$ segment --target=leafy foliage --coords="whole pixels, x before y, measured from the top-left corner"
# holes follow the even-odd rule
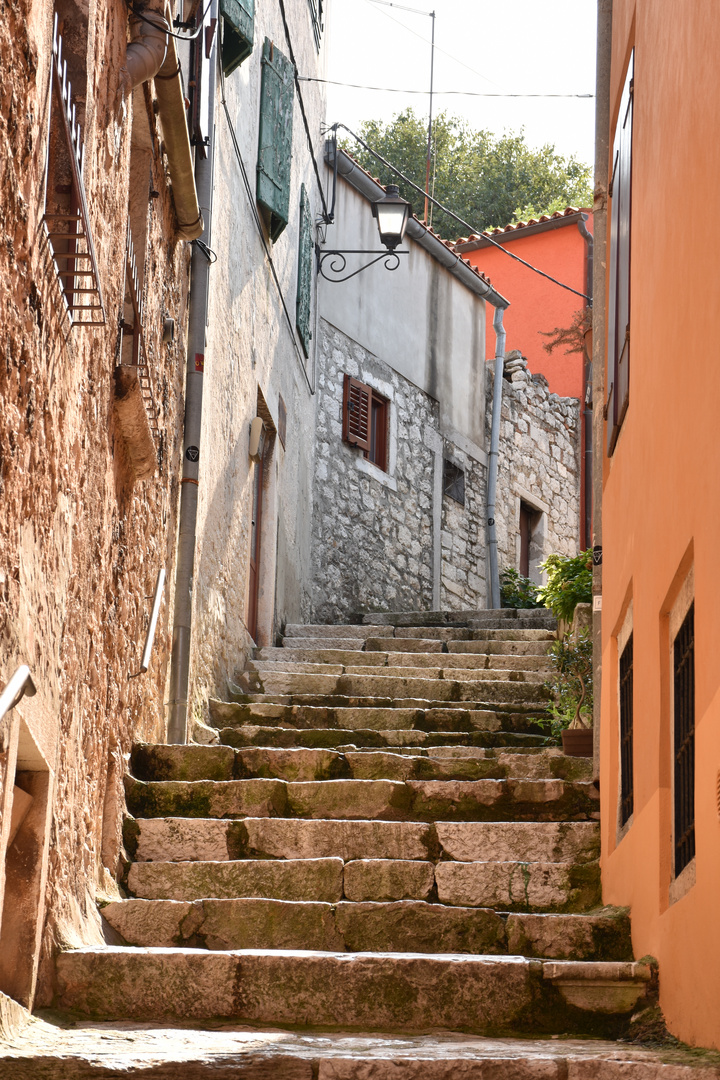
[[[474,130],[464,121],[443,111],[433,120],[434,170],[434,196],[479,231],[513,222],[570,205],[590,205],[592,195],[590,167],[574,157],[561,157],[550,144],[536,150],[527,145],[523,131],[497,136],[486,130]],[[398,114],[388,123],[370,119],[361,124],[359,134],[369,145],[420,187],[426,186],[427,122],[410,108]],[[421,217],[424,209],[422,196],[402,182],[351,138],[342,144],[367,170],[384,184],[398,182],[401,195],[410,201]],[[434,228],[444,237],[455,240],[468,231],[435,207],[431,219]]]
[[[505,608],[540,608],[545,606],[538,598],[539,587],[530,579],[521,575],[515,568],[507,567],[501,572],[500,582],[501,606]]]
[[[551,339],[543,345],[543,349],[550,355],[556,348],[563,347],[566,353],[581,353],[585,351],[585,334],[592,326],[592,307],[576,310],[573,316],[570,326],[562,328],[556,327],[549,331],[539,331],[542,335]]]
[[[540,590],[538,598],[558,618],[571,622],[576,604],[592,602],[592,549],[587,549],[576,556],[550,555],[541,566],[546,575],[546,585]]]
[[[574,641],[570,639],[554,641],[548,653],[554,668],[553,676],[544,684],[554,697],[554,703],[549,706],[550,719],[546,722],[555,737],[568,728],[586,728],[592,726],[593,690],[593,647],[590,635],[583,630]]]

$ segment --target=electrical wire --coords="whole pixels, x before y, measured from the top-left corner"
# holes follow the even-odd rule
[[[164,32],[169,36],[180,41],[193,41],[199,36],[203,28],[204,19],[212,4],[213,0],[209,0],[201,16],[199,24],[194,32],[188,35],[183,35],[173,32],[169,28],[154,21],[134,7],[132,3],[128,3],[128,7],[135,17],[148,24]]]
[[[304,359],[297,342],[294,325],[287,307],[277,272],[268,245],[258,211],[255,198],[247,173],[228,108],[225,91],[225,77],[220,64],[221,102],[227,121],[233,147],[240,169],[243,181],[243,185],[247,195],[253,217],[278,293],[295,351],[308,386],[311,395],[315,395],[315,390],[310,381],[306,368]]]
[[[509,98],[569,98],[594,99],[595,95],[590,93],[585,94],[575,93],[506,93],[448,90],[432,90],[433,95],[452,95],[476,97]],[[300,81],[323,83],[330,85],[374,91],[420,95],[430,95],[430,90],[422,90],[369,86],[313,77],[298,76]]]
[[[298,98],[314,171],[325,217],[327,216],[328,211],[324,195],[323,188],[307,117],[300,87],[300,80],[289,30],[285,7],[284,0],[278,0],[287,44],[290,57],[293,67],[295,86]]]
[[[486,233],[476,228],[460,217],[433,197],[426,194],[425,190],[411,180],[381,155],[374,150],[360,137],[345,125],[339,123],[333,127],[340,128],[346,131],[367,151],[411,187],[468,230],[470,234],[474,234],[500,250],[513,259],[562,288],[588,301],[592,306],[592,297],[556,279],[513,253],[492,238]]]

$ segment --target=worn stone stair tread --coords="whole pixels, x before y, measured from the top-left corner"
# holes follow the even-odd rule
[[[256,858],[288,860],[338,857],[346,862],[362,858],[470,861],[492,858],[497,862],[569,863],[580,864],[592,862],[599,856],[599,825],[595,822],[426,822],[344,819],[273,818],[263,817],[234,820],[207,818],[163,817],[136,819],[126,822],[125,841],[127,850],[136,861],[214,861]]]
[[[128,877],[128,889],[131,894],[146,899],[194,900],[208,898],[263,897],[279,899],[339,901],[343,895],[343,861],[339,858],[311,858],[295,860],[264,859],[176,862],[133,862]]]
[[[103,917],[128,945],[170,947],[183,945],[224,950],[246,948],[292,949],[300,947],[328,951],[437,951],[440,944],[449,952],[488,954],[503,953],[553,959],[601,959],[626,961],[632,959],[629,918],[625,909],[606,909],[586,914],[503,914],[489,909],[443,905],[413,900],[360,903],[342,900],[337,903],[256,898],[206,899],[194,901],[131,899],[112,902],[103,908]]]
[[[361,953],[302,950],[242,950],[222,951],[179,948],[130,948],[109,946],[84,948],[60,954],[57,960],[58,1005],[86,1015],[152,1021],[195,1021],[227,1018],[257,1023],[373,1030],[501,1032],[554,1031],[596,1033],[631,1011],[648,986],[643,966],[593,963],[594,975],[585,963],[543,961],[515,956],[394,952]],[[559,1008],[563,995],[572,990],[573,970],[585,969],[578,975],[586,995],[584,1009],[571,1004]],[[633,1005],[613,994],[618,983],[638,994]],[[593,982],[599,988],[593,1001]],[[612,1012],[606,1008],[612,997]]]
[[[599,1080],[658,1080],[671,1074],[673,1080],[694,1080],[698,1075],[697,1050],[676,1048],[669,1059],[668,1050],[595,1038],[494,1038],[438,1032],[427,1035],[398,1035],[374,1032],[343,1033],[263,1029],[230,1023],[207,1028],[141,1023],[135,1025],[74,1019],[73,1024],[59,1023],[55,1015],[42,1013],[12,1045],[0,1048],[0,1062],[11,1080],[83,1080],[104,1074],[148,1080],[148,1060],[156,1080],[262,1080],[484,1080],[492,1075],[505,1080],[579,1080],[591,1076]],[[716,1071],[701,1074],[708,1080]]]
[[[366,651],[359,655],[357,651],[329,650],[317,650],[298,648],[262,648],[257,650],[252,665],[296,663],[353,666],[358,664],[371,668],[400,667],[435,668],[440,666],[472,669],[533,670],[552,671],[550,660],[545,653],[530,654],[471,651],[453,651],[447,652],[414,650]]]
[[[258,693],[267,698],[292,698],[314,696],[365,698],[421,699],[431,701],[518,700],[542,701],[547,695],[539,694],[540,686],[518,679],[514,681],[495,678],[482,679],[451,679],[429,678],[424,671],[420,676],[385,675],[380,667],[368,675],[341,674],[337,675],[247,671],[242,677],[241,686],[254,701]]]
[[[346,624],[286,624],[283,636],[290,637],[317,637],[322,636],[330,638],[353,638],[364,639],[371,634],[375,634],[381,627],[380,625]]]
[[[356,750],[389,747],[415,748],[451,745],[481,747],[543,748],[547,742],[547,736],[510,731],[493,731],[445,732],[432,730],[399,728],[390,730],[369,728],[354,729],[321,727],[308,729],[281,725],[269,727],[248,723],[235,727],[219,727],[218,734],[221,743],[234,748],[261,746],[336,748],[341,750],[349,746]]]
[[[489,664],[487,655],[478,653],[456,654],[421,654],[422,662],[418,664],[416,654],[399,653],[395,655],[378,653],[384,662],[365,663],[365,655],[351,659],[352,654],[339,661],[332,662],[313,659],[297,660],[290,655],[248,660],[245,673],[272,674],[314,674],[338,676],[343,674],[395,678],[421,678],[459,680],[472,680],[545,681],[552,669],[544,657],[519,657],[515,665],[512,656],[504,655],[493,658],[494,663]],[[507,666],[501,666],[500,661],[504,661]]]
[[[591,782],[554,779],[497,779],[447,781],[443,780],[360,780],[288,781],[276,779],[260,779],[221,781],[172,781],[144,782],[128,777],[125,783],[128,810],[134,817],[173,816],[236,818],[250,816],[406,820],[505,820],[508,815],[522,820],[530,815],[544,820],[585,818],[596,811],[599,795]]]
[[[292,638],[284,637],[282,641],[283,645],[291,649],[303,648],[325,650],[332,648],[336,648],[346,652],[361,652],[365,646],[365,641],[361,638],[326,638],[296,637]]]
[[[440,903],[456,906],[473,906],[511,911],[576,912],[589,911],[598,905],[601,899],[599,864],[595,862],[577,864],[522,861],[476,861],[470,862],[439,862],[435,869],[435,882]]]

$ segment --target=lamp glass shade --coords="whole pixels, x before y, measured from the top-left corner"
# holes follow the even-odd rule
[[[392,250],[402,243],[411,211],[411,205],[399,197],[399,188],[394,185],[387,185],[387,196],[372,205],[373,214],[376,218],[381,241],[385,247]]]

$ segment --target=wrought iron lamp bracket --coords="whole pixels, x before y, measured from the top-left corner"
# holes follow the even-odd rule
[[[380,252],[363,249],[350,249],[346,250],[328,249],[324,250],[316,243],[316,262],[318,274],[330,282],[341,282],[349,280],[371,266],[383,260],[386,270],[395,271],[401,265],[399,256],[409,254],[409,250],[392,250],[386,249]],[[347,266],[346,255],[374,255],[375,257],[349,274],[344,273]],[[332,260],[328,264],[328,273],[324,270],[323,265],[328,259]]]

